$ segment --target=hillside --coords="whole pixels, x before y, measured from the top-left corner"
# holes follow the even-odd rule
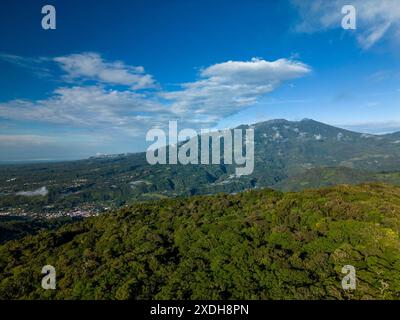
[[[25,236],[39,233],[40,231],[47,230],[55,229],[65,224],[73,222],[79,219],[78,217],[74,219],[66,217],[62,217],[53,219],[36,219],[28,217],[8,216],[4,217],[0,217],[0,244],[8,241],[24,237]]]
[[[297,174],[295,174],[280,182],[273,187],[284,191],[298,191],[306,189],[315,188],[338,185],[339,184],[357,184],[365,182],[385,182],[394,185],[400,185],[400,172],[373,172],[364,170],[348,168],[349,167],[316,167]]]
[[[295,193],[285,193],[269,190],[249,191],[235,195],[197,196],[137,204],[106,215],[102,215],[64,226],[53,232],[47,231],[15,241],[10,241],[0,247],[0,298],[9,299],[247,299],[400,299],[400,187],[375,184],[356,186],[341,186]],[[41,267],[47,264],[53,265],[57,272],[57,290],[44,291],[41,287]],[[357,288],[354,292],[341,289],[342,266],[351,264],[357,269]]]
[[[223,192],[232,193],[250,189],[269,187],[280,190],[297,190],[343,183],[354,184],[365,182],[378,181],[400,184],[400,177],[397,173],[400,169],[400,152],[399,133],[383,135],[371,135],[353,132],[308,119],[300,121],[290,121],[277,119],[252,125],[255,131],[255,170],[250,176],[235,177],[235,165],[149,165],[146,161],[144,153],[115,155],[70,162],[0,166],[0,212],[15,214],[27,213],[31,215],[96,214],[110,207],[115,208],[134,202],[181,196],[185,196]],[[246,129],[250,126],[239,126]]]

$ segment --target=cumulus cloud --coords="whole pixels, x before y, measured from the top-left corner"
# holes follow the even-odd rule
[[[45,99],[33,101],[20,99],[0,103],[0,118],[18,121],[30,121],[65,125],[69,128],[85,128],[117,131],[127,136],[139,136],[152,127],[167,127],[170,120],[178,120],[181,125],[196,129],[215,125],[222,119],[256,103],[259,98],[277,88],[282,82],[303,76],[310,72],[310,67],[300,62],[286,59],[271,61],[255,58],[249,61],[229,61],[209,66],[201,70],[198,81],[182,84],[180,90],[170,91],[135,91],[133,87],[147,87],[135,77],[145,75],[142,67],[128,67],[120,62],[107,63],[97,54],[83,53],[53,59],[61,64],[70,79],[83,78],[97,80],[98,84],[89,84],[69,87],[65,86],[55,90],[51,96]],[[102,82],[130,85],[130,88],[123,89],[110,86]]]
[[[166,108],[158,103],[153,99],[148,99],[145,95],[137,93],[133,91],[120,91],[108,89],[98,86],[89,86],[87,87],[65,87],[57,89],[49,99],[33,101],[21,100],[14,100],[4,103],[0,103],[0,117],[13,120],[22,121],[29,121],[53,123],[85,128],[124,127],[137,126],[155,119],[151,119],[153,115],[157,114],[160,120],[167,112]]]
[[[364,49],[368,49],[381,39],[390,34],[392,39],[396,41],[400,41],[400,4],[398,0],[354,0],[350,1],[344,0],[329,0],[331,1],[321,0],[307,1],[301,0],[291,0],[298,10],[301,17],[301,22],[296,26],[296,30],[300,32],[313,32],[330,29],[341,28],[341,21],[343,16],[340,9],[345,5],[351,4],[356,8],[357,18],[357,29],[355,33],[359,43]]]
[[[302,63],[285,59],[281,59],[274,61],[268,61],[254,57],[251,61],[230,61],[213,65],[202,70],[198,81],[183,84],[181,90],[163,93],[163,97],[172,101],[172,110],[178,114],[197,121],[200,119],[208,119],[209,122],[214,122],[237,112],[244,107],[252,105],[256,103],[260,97],[274,90],[284,81],[294,79],[305,75],[311,71],[310,67]]]
[[[33,191],[25,191],[17,192],[16,195],[31,197],[36,196],[46,196],[48,194],[48,190],[45,186]]]
[[[156,86],[155,82],[152,76],[144,72],[144,68],[141,66],[130,66],[120,61],[108,62],[103,59],[98,53],[81,53],[79,54],[73,54],[54,58],[54,61],[67,73],[67,79],[74,80],[78,79],[87,80],[92,80],[108,84],[130,86],[133,90],[153,88]]]

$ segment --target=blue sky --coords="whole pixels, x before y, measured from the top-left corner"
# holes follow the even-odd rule
[[[339,0],[223,1],[192,0],[170,1],[104,1],[27,1],[17,0],[2,4],[0,23],[0,149],[0,160],[51,159],[55,160],[84,158],[97,153],[117,153],[142,151],[146,148],[145,134],[150,128],[167,126],[169,120],[179,120],[179,128],[224,128],[276,118],[295,120],[310,118],[353,130],[374,133],[400,131],[400,3],[396,0],[353,0],[357,15],[357,30],[344,30],[341,26],[341,7],[349,2]],[[41,29],[41,9],[47,3],[56,7],[57,30]]]

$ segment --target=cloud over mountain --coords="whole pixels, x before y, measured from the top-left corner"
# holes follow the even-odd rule
[[[177,113],[198,117],[208,117],[211,122],[218,120],[222,117],[234,114],[244,107],[255,104],[260,97],[274,90],[284,81],[294,79],[305,75],[311,71],[310,67],[302,63],[285,59],[281,59],[274,61],[268,61],[254,57],[251,61],[230,61],[213,65],[203,69],[200,73],[200,79],[194,82],[182,84],[181,90],[163,93],[164,97],[173,101],[172,110]]]
[[[201,70],[198,81],[181,84],[181,89],[174,91],[165,91],[160,88],[144,92],[140,89],[154,88],[155,82],[152,77],[144,72],[144,68],[129,66],[121,62],[106,62],[98,53],[81,53],[51,59],[60,65],[65,74],[60,77],[67,81],[64,86],[56,89],[49,98],[35,101],[20,99],[0,103],[0,117],[21,121],[31,121],[58,124],[81,128],[118,130],[125,135],[143,135],[148,128],[168,125],[168,120],[179,120],[181,125],[187,125],[193,128],[214,125],[224,117],[234,114],[244,108],[256,104],[259,98],[277,88],[282,82],[303,76],[310,72],[311,68],[303,63],[285,59],[270,61],[254,58],[249,61],[229,61],[212,65]],[[69,87],[70,81],[79,83]],[[129,88],[121,89],[121,85]],[[92,81],[87,85],[86,80]]]

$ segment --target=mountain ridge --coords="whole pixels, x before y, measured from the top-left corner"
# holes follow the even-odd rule
[[[75,161],[43,164],[0,166],[0,212],[21,213],[27,208],[30,212],[44,212],[73,211],[95,213],[111,206],[120,206],[133,201],[139,201],[169,197],[216,193],[220,192],[233,193],[248,189],[263,188],[267,187],[290,191],[342,183],[355,183],[379,181],[396,184],[400,183],[400,177],[396,174],[400,169],[400,143],[397,143],[397,133],[392,135],[370,135],[339,128],[309,119],[298,121],[289,121],[281,118],[254,124],[255,136],[255,170],[250,176],[235,177],[235,165],[226,165],[222,163],[218,165],[148,165],[145,153],[126,154]],[[41,197],[25,197],[16,195],[44,187],[49,190],[48,195]]]

